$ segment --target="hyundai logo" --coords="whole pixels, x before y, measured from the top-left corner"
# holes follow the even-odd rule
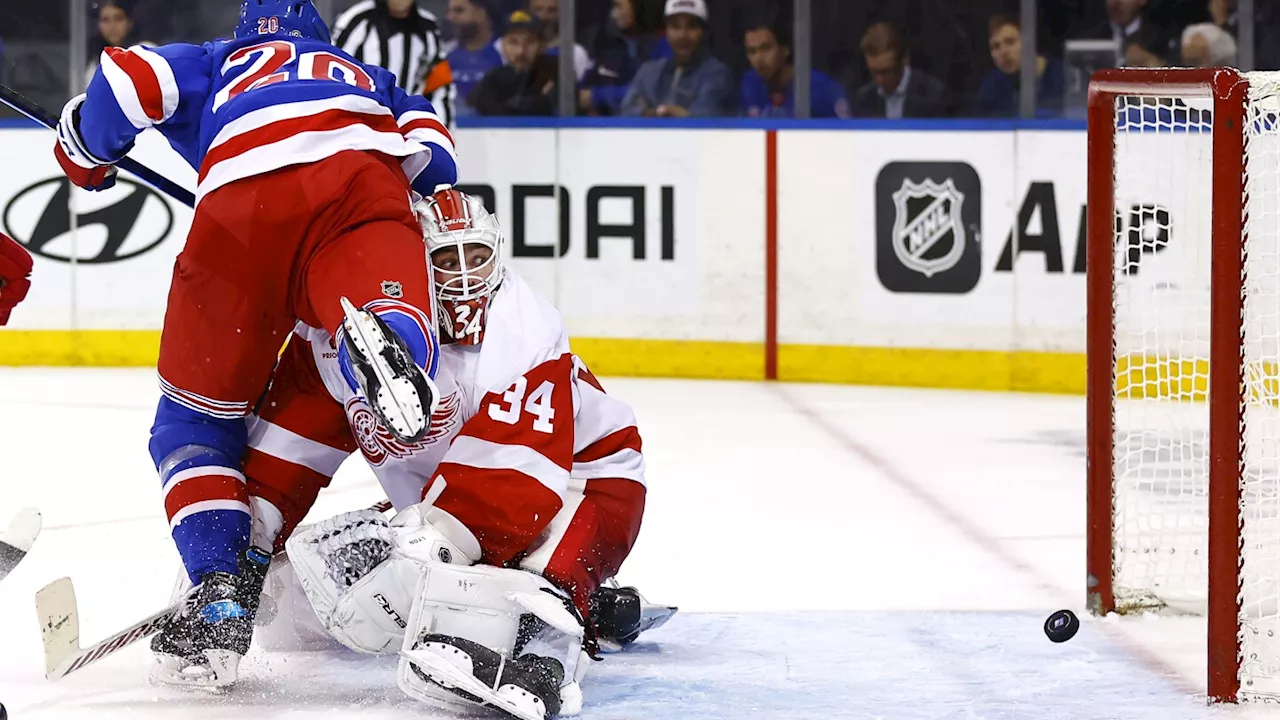
[[[33,254],[54,261],[100,264],[124,261],[146,253],[161,244],[173,229],[175,217],[168,203],[149,187],[124,178],[118,178],[116,186],[108,190],[78,197],[77,233],[72,234],[69,207],[72,185],[66,178],[56,177],[38,182],[17,193],[6,205],[0,220],[10,236]]]

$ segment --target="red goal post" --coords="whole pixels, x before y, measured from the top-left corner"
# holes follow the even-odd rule
[[[1272,211],[1273,180],[1249,178],[1251,146],[1260,154],[1255,176],[1261,176],[1262,159],[1280,160],[1271,135],[1280,136],[1272,103],[1249,91],[1252,75],[1221,69],[1106,69],[1093,75],[1088,100],[1087,333],[1087,608],[1097,614],[1173,608],[1207,616],[1207,693],[1215,701],[1280,697],[1280,660],[1274,571],[1261,565],[1280,551],[1280,533],[1267,515],[1277,481],[1271,449],[1247,427],[1251,419],[1269,428],[1280,345],[1271,342],[1270,272],[1246,282],[1251,185],[1260,213]]]

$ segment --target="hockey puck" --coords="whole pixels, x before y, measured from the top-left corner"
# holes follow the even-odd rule
[[[7,711],[2,703],[0,703],[0,720],[7,720],[8,716]]]
[[[1044,631],[1046,635],[1052,642],[1059,643],[1066,642],[1075,636],[1080,628],[1080,622],[1078,618],[1072,611],[1063,609],[1053,613],[1046,620],[1044,624]]]

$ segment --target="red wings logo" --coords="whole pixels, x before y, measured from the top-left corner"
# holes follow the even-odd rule
[[[370,463],[376,466],[382,465],[388,458],[403,459],[447,436],[455,424],[460,406],[459,392],[455,391],[439,401],[437,408],[432,415],[428,434],[419,444],[409,445],[398,440],[385,428],[381,426],[365,402],[358,398],[353,398],[346,403],[346,411],[353,434],[362,452]]]

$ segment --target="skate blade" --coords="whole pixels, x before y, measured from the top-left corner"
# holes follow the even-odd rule
[[[389,346],[382,330],[373,320],[370,312],[355,307],[346,297],[340,299],[345,316],[343,325],[356,350],[373,370],[379,385],[374,396],[365,399],[375,405],[390,425],[389,429],[403,441],[410,442],[426,433],[430,413],[425,412],[422,399],[411,381],[398,377],[382,356],[382,352]]]
[[[208,665],[191,663],[184,658],[170,655],[158,654],[150,672],[150,681],[154,684],[170,687],[213,691],[226,689],[237,681],[238,656],[228,651],[208,650],[204,652]]]
[[[641,613],[641,624],[638,632],[642,633],[662,627],[669,620],[678,612],[678,607],[670,606],[651,605],[647,603],[643,603]]]
[[[545,720],[545,714],[530,711],[518,705],[474,677],[458,668],[449,661],[429,650],[400,650],[400,655],[414,665],[428,678],[446,689],[462,691],[481,699],[483,703],[520,720]]]

